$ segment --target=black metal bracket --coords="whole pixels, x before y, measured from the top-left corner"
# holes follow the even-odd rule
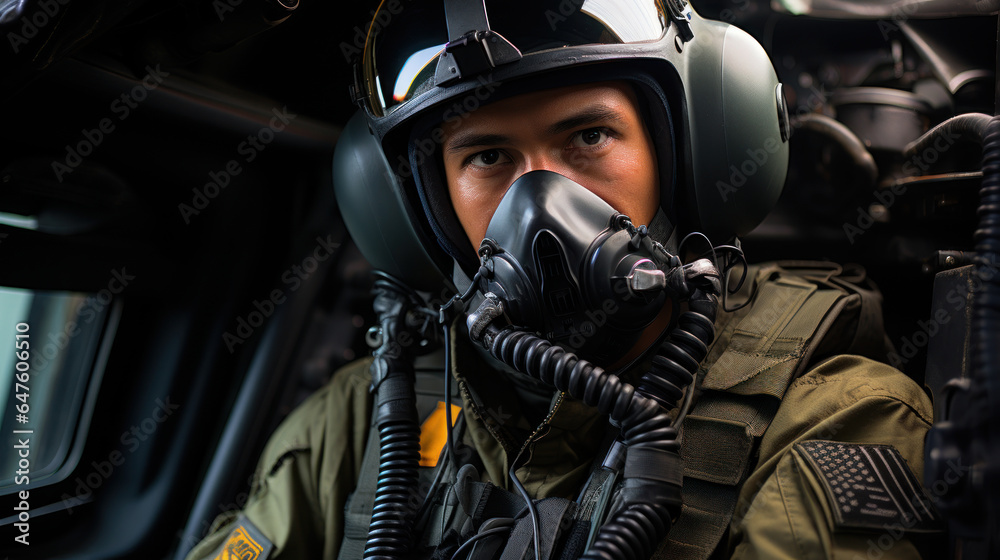
[[[438,85],[445,85],[457,80],[474,76],[501,65],[522,59],[522,53],[505,38],[492,30],[485,31],[472,31],[461,37],[448,42],[436,68],[435,80]]]
[[[445,47],[445,52],[440,56],[435,74],[435,82],[439,85],[446,85],[457,80],[474,76],[500,65],[520,60],[523,56],[516,47],[501,35],[490,29],[484,1],[472,2],[465,0],[445,0],[445,11],[449,35],[449,41]]]
[[[687,0],[667,0],[666,4],[672,20],[678,28],[678,36],[685,42],[691,41],[694,37],[691,25],[692,12]]]

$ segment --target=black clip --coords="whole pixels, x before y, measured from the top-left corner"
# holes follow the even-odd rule
[[[629,243],[629,247],[633,250],[637,250],[643,245],[643,240],[647,238],[648,234],[648,229],[646,225],[641,225],[632,232],[632,236]]]
[[[484,31],[471,31],[454,40],[449,41],[439,59],[435,72],[435,80],[437,84],[443,86],[457,80],[474,76],[501,65],[520,60],[523,54],[516,47],[501,35],[491,30]]]
[[[668,0],[666,3],[672,19],[678,30],[678,35],[685,43],[690,41],[695,37],[691,28],[692,11],[686,0]]]

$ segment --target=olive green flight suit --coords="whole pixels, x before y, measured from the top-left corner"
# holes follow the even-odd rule
[[[739,504],[729,526],[729,538],[718,546],[723,557],[782,559],[822,558],[883,560],[921,557],[908,536],[896,530],[857,532],[834,530],[828,506],[815,475],[793,451],[794,444],[809,440],[887,444],[896,447],[918,480],[922,480],[924,436],[932,422],[932,406],[922,389],[898,370],[874,360],[836,352],[858,342],[854,335],[863,316],[850,309],[826,334],[813,367],[790,382],[769,428],[760,439],[757,462],[739,493]],[[219,514],[208,536],[191,551],[187,560],[213,558],[231,535],[241,513],[275,546],[270,559],[336,558],[344,535],[345,505],[358,479],[370,426],[369,360],[360,360],[339,370],[328,384],[295,410],[271,437],[261,457],[251,495],[242,512]],[[560,496],[573,499],[587,479],[594,456],[599,450],[608,421],[594,410],[562,394],[553,394],[547,417],[538,426],[528,420],[509,378],[490,370],[464,341],[453,346],[454,378],[458,381],[466,423],[465,440],[477,450],[485,466],[484,479],[511,490],[506,473],[512,461],[519,457],[517,475],[533,498]],[[721,315],[718,325],[719,336],[708,361],[715,360],[738,333],[738,320],[745,312]],[[769,282],[766,273],[757,276],[761,286]],[[699,378],[704,381],[705,365]]]

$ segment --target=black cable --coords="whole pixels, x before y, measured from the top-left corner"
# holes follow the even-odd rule
[[[453,418],[451,406],[451,363],[450,326],[446,323],[442,323],[444,351],[444,398],[446,421],[446,444],[438,458],[438,467],[427,491],[417,511],[414,519],[421,519],[429,505],[444,472],[450,463],[455,460],[455,452]],[[460,300],[460,296],[455,296]]]
[[[712,256],[712,262],[716,265],[717,269],[719,264],[714,246],[709,238],[703,233],[698,231],[689,233],[682,239],[678,245],[678,254],[683,259],[683,248],[690,238],[698,238],[703,239],[709,248],[709,252]]]
[[[743,303],[732,308],[728,307],[728,296],[736,293],[741,289],[748,275],[749,266],[742,248],[737,245],[730,245],[726,244],[715,246],[707,236],[700,232],[691,232],[682,239],[678,246],[678,254],[683,256],[683,248],[690,238],[699,238],[704,240],[709,250],[698,257],[699,258],[710,256],[713,263],[724,281],[724,289],[721,294],[721,304],[724,311],[729,313],[737,311],[747,306],[753,299],[753,294]],[[734,287],[730,288],[728,284],[729,272],[739,264],[742,264],[742,273],[739,280]],[[723,252],[727,255],[725,263],[719,263],[718,252]],[[731,254],[736,254],[736,261],[732,263],[730,259]]]
[[[444,325],[444,345],[445,349],[444,382],[444,398],[446,421],[446,443],[439,457],[437,470],[424,497],[415,519],[421,519],[433,496],[444,472],[455,459],[453,428],[453,418],[451,408],[450,339],[449,326]]]
[[[722,276],[727,288],[723,291],[721,303],[723,311],[729,313],[737,311],[749,305],[754,299],[754,293],[749,294],[747,300],[741,304],[731,308],[728,305],[728,296],[735,294],[742,288],[747,278],[749,270],[749,266],[744,253],[739,247],[735,247],[738,261],[731,264],[727,262],[725,267],[722,271]],[[738,264],[742,264],[742,272],[739,280],[734,287],[730,288],[728,286],[730,272]]]
[[[527,505],[529,515],[532,521],[533,541],[536,559],[540,558],[540,535],[538,513],[533,501],[521,482],[517,477],[515,471],[516,464],[512,464],[509,470],[509,475],[512,481]]]
[[[446,444],[449,454],[454,453],[453,426],[452,421],[451,398],[451,378],[452,378],[450,358],[451,353],[450,336],[450,326],[447,324],[443,324],[443,333],[445,357],[444,364],[444,382],[445,400],[446,422],[446,434],[447,432]]]
[[[512,529],[512,527],[497,527],[474,535],[460,546],[451,557],[451,560],[458,560],[461,553],[464,552],[478,541],[484,538],[505,532],[509,533]]]
[[[449,313],[456,312],[474,295],[478,281],[485,270],[482,266],[472,279],[470,285],[462,295],[457,294],[439,308],[438,313],[438,320],[442,327],[444,351],[444,381],[446,425],[446,444],[448,451],[448,456],[453,459],[454,449],[453,422],[451,404],[451,390],[452,372],[451,359],[450,320]]]
[[[431,501],[437,490],[444,472],[448,467],[450,463],[454,460],[450,448],[446,445],[439,454],[437,470],[420,505],[414,518],[418,520],[422,519],[427,509],[430,505]]]
[[[693,402],[693,397],[695,390],[694,385],[689,385],[686,390],[683,403],[677,416],[674,422],[674,426],[680,427],[681,426],[689,411]]]

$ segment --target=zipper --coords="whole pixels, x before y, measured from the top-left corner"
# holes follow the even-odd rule
[[[550,427],[550,422],[554,415],[560,407],[566,395],[564,392],[560,391],[556,399],[548,414],[528,437],[517,454],[512,464],[515,465],[520,461],[522,455],[530,446],[534,441],[537,435],[539,440],[544,436],[543,429],[547,434]]]
[[[497,429],[494,425],[495,420],[491,417],[482,413],[481,409],[464,379],[459,379],[458,383],[460,392],[465,396],[471,411],[482,423],[486,429],[501,445],[508,456],[513,448],[508,437]],[[566,396],[565,392],[560,391],[548,414],[526,439],[517,453],[511,465],[517,465],[522,456],[537,439],[541,439],[550,428],[550,421],[561,406]],[[509,472],[506,474],[505,489],[510,487]]]

